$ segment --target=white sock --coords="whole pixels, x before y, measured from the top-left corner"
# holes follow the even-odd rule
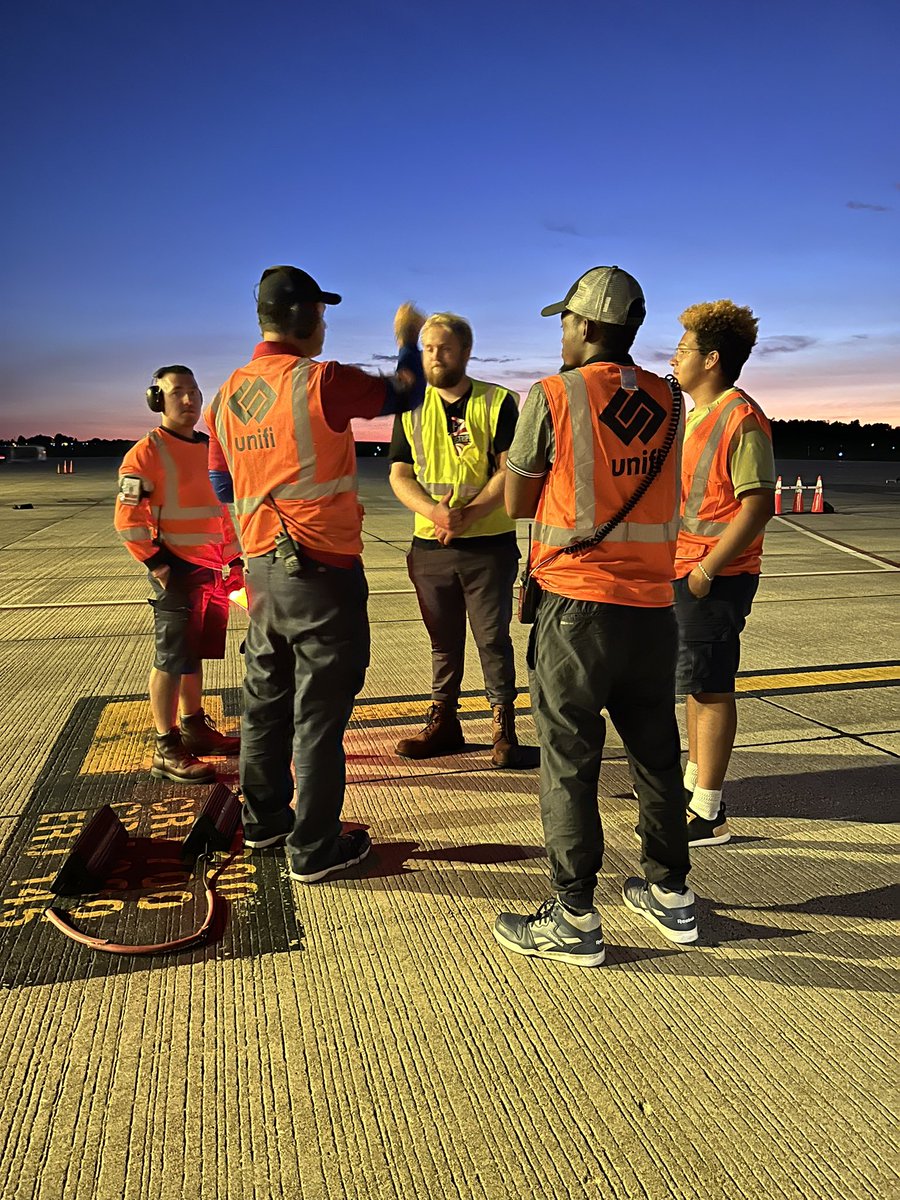
[[[713,820],[720,810],[722,798],[722,789],[714,790],[695,787],[688,807],[699,816],[707,820]]]
[[[697,763],[688,760],[685,765],[683,779],[685,789],[689,792],[693,793],[697,784],[698,767]]]

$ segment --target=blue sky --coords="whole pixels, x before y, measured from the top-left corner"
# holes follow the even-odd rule
[[[476,340],[472,373],[520,390],[559,366],[559,321],[538,316],[587,267],[617,262],[642,281],[650,312],[634,349],[639,362],[661,371],[681,332],[676,315],[691,302],[728,296],[755,309],[762,339],[741,380],[772,416],[900,421],[897,376],[900,340],[900,164],[897,160],[899,7],[893,3],[669,3],[635,0],[620,7],[461,2],[424,11],[394,2],[284,6],[267,14],[250,4],[37,2],[6,19],[1,85],[6,114],[3,144],[0,436],[62,431],[80,436],[140,436],[149,423],[142,396],[153,368],[169,360],[192,364],[208,399],[231,369],[247,360],[256,339],[253,288],[263,267],[282,261],[302,266],[345,301],[330,312],[326,357],[384,367],[395,306],[409,298],[427,310],[454,309],[472,320]]]

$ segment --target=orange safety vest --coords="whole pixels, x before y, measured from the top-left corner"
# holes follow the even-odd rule
[[[137,505],[127,505],[117,498],[114,519],[115,528],[131,554],[140,562],[146,562],[164,545],[180,558],[195,565],[218,570],[241,554],[228,508],[218,500],[211,486],[207,469],[208,439],[201,435],[195,442],[168,435],[158,427],[133,446],[126,455],[119,470],[119,478],[126,476],[140,478],[142,497]]]
[[[664,607],[673,604],[673,563],[679,520],[680,449],[683,423],[661,470],[635,508],[597,546],[571,555],[561,554],[548,561],[560,548],[589,538],[623,507],[651,468],[664,443],[671,420],[673,396],[665,380],[638,367],[598,362],[542,380],[554,428],[555,456],[537,507],[530,568],[543,589],[570,598],[640,607]]]
[[[272,551],[282,526],[270,499],[274,500],[292,537],[309,550],[356,556],[362,553],[361,527],[363,511],[358,502],[355,448],[350,426],[341,434],[329,427],[322,407],[320,382],[325,363],[284,353],[259,357],[232,374],[204,414],[222,448],[233,480],[235,504],[245,556],[252,557]]]
[[[692,428],[685,439],[682,472],[682,519],[676,554],[676,576],[680,578],[688,574],[712,549],[741,509],[740,500],[735,496],[729,468],[732,444],[745,428],[760,429],[771,439],[771,428],[768,420],[754,399],[735,387]],[[759,574],[763,540],[762,532],[740,556],[718,573],[724,575]]]

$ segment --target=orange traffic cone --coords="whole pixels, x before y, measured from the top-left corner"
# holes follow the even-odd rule
[[[792,509],[792,513],[804,513],[803,496],[803,485],[801,477],[798,474],[794,489],[795,494]]]
[[[824,513],[824,501],[822,477],[819,475],[816,482],[814,495],[810,511],[813,514],[820,514]]]
[[[60,474],[61,472],[61,467],[60,463],[57,463],[57,474]]]
[[[774,513],[779,516],[782,512],[782,478],[779,474],[776,481],[775,492],[775,502]]]
[[[70,473],[74,473],[74,460],[70,460],[69,466],[70,468]]]

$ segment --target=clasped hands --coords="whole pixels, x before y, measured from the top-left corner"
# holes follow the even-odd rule
[[[474,522],[479,514],[469,506],[454,508],[450,508],[451,495],[445,495],[434,505],[431,516],[432,521],[435,527],[437,540],[443,545],[449,544],[454,538],[463,534]]]

